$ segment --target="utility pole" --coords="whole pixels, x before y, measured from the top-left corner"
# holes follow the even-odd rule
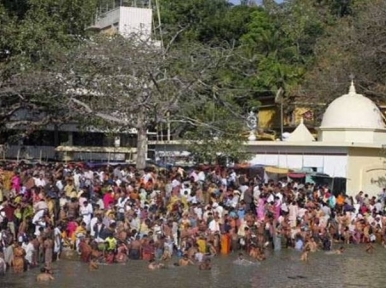
[[[284,90],[280,87],[277,92],[275,98],[275,103],[280,105],[280,141],[283,141],[284,125],[284,100],[283,93],[284,95]]]

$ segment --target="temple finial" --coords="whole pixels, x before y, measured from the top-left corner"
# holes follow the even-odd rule
[[[353,74],[350,75],[351,83],[349,90],[349,94],[356,94],[356,91],[354,83],[354,78],[355,78]]]

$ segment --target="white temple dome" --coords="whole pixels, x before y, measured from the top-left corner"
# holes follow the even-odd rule
[[[336,99],[329,105],[324,114],[320,129],[321,128],[347,128],[351,128],[379,129],[385,129],[385,124],[383,120],[382,114],[378,107],[368,98],[360,94],[357,94],[355,88],[353,81],[350,87],[349,93]]]

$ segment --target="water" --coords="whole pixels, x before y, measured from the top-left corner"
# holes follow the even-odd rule
[[[374,254],[366,254],[364,246],[348,246],[343,255],[327,255],[321,251],[309,254],[309,261],[306,263],[299,260],[300,254],[292,250],[284,250],[268,256],[267,260],[259,264],[248,266],[237,265],[232,262],[237,258],[235,254],[227,257],[222,256],[212,259],[212,271],[200,271],[197,266],[179,267],[151,271],[147,269],[147,263],[143,261],[130,261],[125,265],[108,265],[100,266],[98,271],[89,272],[87,264],[73,261],[61,261],[54,264],[54,281],[50,283],[37,283],[35,279],[38,269],[16,276],[10,273],[0,279],[0,288],[48,287],[69,288],[102,288],[119,287],[142,288],[150,287],[165,288],[188,288],[192,287],[205,288],[219,287],[223,288],[274,287],[287,288],[294,287],[333,288],[348,287],[385,287],[384,274],[386,270],[386,249],[377,245]]]

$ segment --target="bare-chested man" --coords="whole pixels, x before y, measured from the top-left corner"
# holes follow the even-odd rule
[[[41,273],[37,275],[36,280],[39,282],[44,282],[52,280],[54,280],[54,277],[48,272],[50,271],[45,268],[41,268]]]
[[[141,245],[140,237],[138,236],[136,236],[135,240],[132,241],[129,247],[129,258],[133,260],[138,260],[140,259],[141,251],[142,243]]]
[[[211,270],[211,260],[208,258],[207,258],[199,265],[199,269],[202,270]]]
[[[89,263],[89,271],[94,271],[98,269],[99,267],[98,262],[97,264],[96,258],[91,258],[90,262]]]
[[[366,252],[370,254],[372,254],[375,248],[374,247],[372,244],[373,243],[368,243],[366,246]]]
[[[178,265],[179,266],[188,266],[190,264],[194,265],[194,262],[193,261],[189,259],[187,254],[184,254],[182,258],[179,260]]]
[[[150,259],[152,260],[149,260],[149,264],[148,267],[150,270],[154,270],[159,269],[164,267],[164,265],[160,263],[156,263],[154,259]]]
[[[51,267],[51,265],[53,258],[53,244],[54,244],[52,239],[50,238],[44,238],[43,246],[44,248],[44,256],[45,266],[49,268]]]

